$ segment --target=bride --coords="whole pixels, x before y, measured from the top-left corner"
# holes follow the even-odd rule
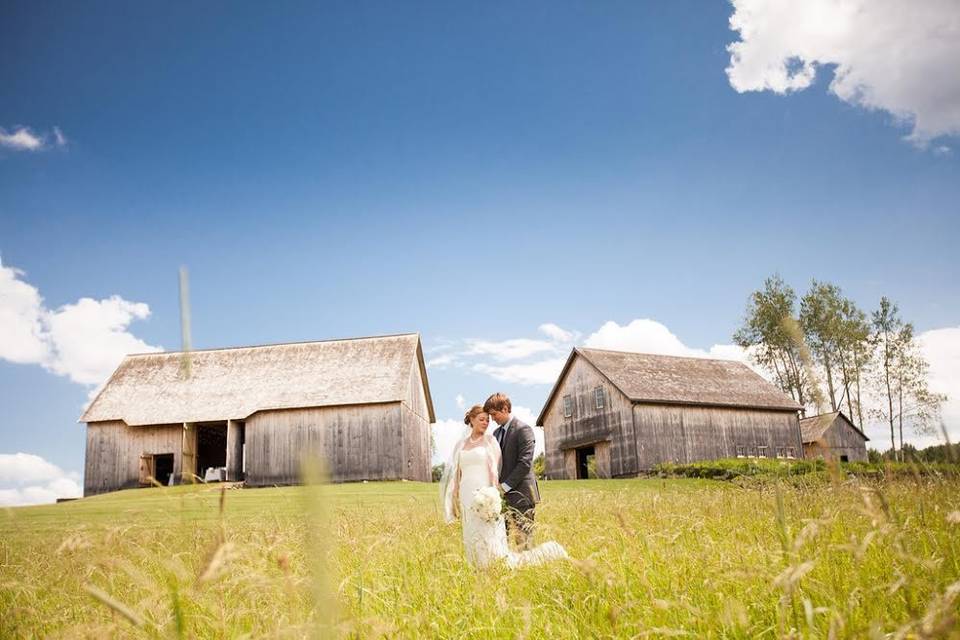
[[[445,468],[440,485],[446,523],[452,523],[458,518],[462,520],[463,543],[467,561],[474,566],[486,567],[502,559],[511,568],[542,563],[548,561],[568,557],[566,550],[558,543],[550,541],[526,551],[514,552],[508,547],[504,516],[484,517],[478,507],[484,496],[499,487],[498,476],[501,457],[499,445],[494,437],[486,433],[490,418],[480,405],[475,405],[465,415],[464,422],[469,428],[467,435],[458,441]]]

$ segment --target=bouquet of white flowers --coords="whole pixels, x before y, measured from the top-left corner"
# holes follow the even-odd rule
[[[488,486],[476,490],[473,495],[473,500],[470,508],[483,520],[490,523],[495,522],[500,518],[502,509],[502,500],[499,492],[496,488]]]

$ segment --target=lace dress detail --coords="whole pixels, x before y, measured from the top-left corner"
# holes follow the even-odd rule
[[[459,451],[459,466],[461,473],[459,495],[464,547],[467,561],[474,566],[485,567],[499,560],[505,560],[508,566],[513,567],[533,565],[557,559],[567,558],[568,554],[560,544],[550,541],[529,550],[517,552],[510,550],[507,540],[505,524],[503,516],[492,522],[485,521],[471,509],[475,490],[491,486],[489,464],[487,454],[483,447]]]

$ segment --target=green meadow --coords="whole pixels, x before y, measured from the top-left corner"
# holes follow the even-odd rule
[[[252,489],[207,485],[131,490],[63,504],[0,510],[0,637],[269,638],[337,637],[552,638],[606,637],[775,638],[957,638],[960,603],[960,480],[931,477],[893,480],[783,479],[746,485],[703,479],[542,481],[543,502],[538,510],[537,541],[556,539],[576,560],[510,572],[502,567],[478,573],[462,561],[459,525],[444,525],[440,519],[436,485],[405,482]]]

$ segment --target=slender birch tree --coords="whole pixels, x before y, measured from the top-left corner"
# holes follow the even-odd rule
[[[873,343],[877,353],[878,366],[876,372],[876,385],[880,392],[880,404],[871,411],[874,417],[887,423],[889,427],[891,440],[891,450],[897,460],[897,451],[895,433],[896,414],[893,406],[897,397],[896,380],[896,372],[900,349],[899,338],[903,325],[897,305],[884,296],[881,298],[879,308],[872,313]]]
[[[796,297],[794,290],[785,283],[779,275],[773,275],[765,280],[763,288],[753,292],[750,296],[743,324],[733,335],[735,343],[746,350],[754,363],[770,372],[778,386],[804,407],[810,401],[809,386],[809,374],[802,357],[802,344],[797,344],[795,311]]]

